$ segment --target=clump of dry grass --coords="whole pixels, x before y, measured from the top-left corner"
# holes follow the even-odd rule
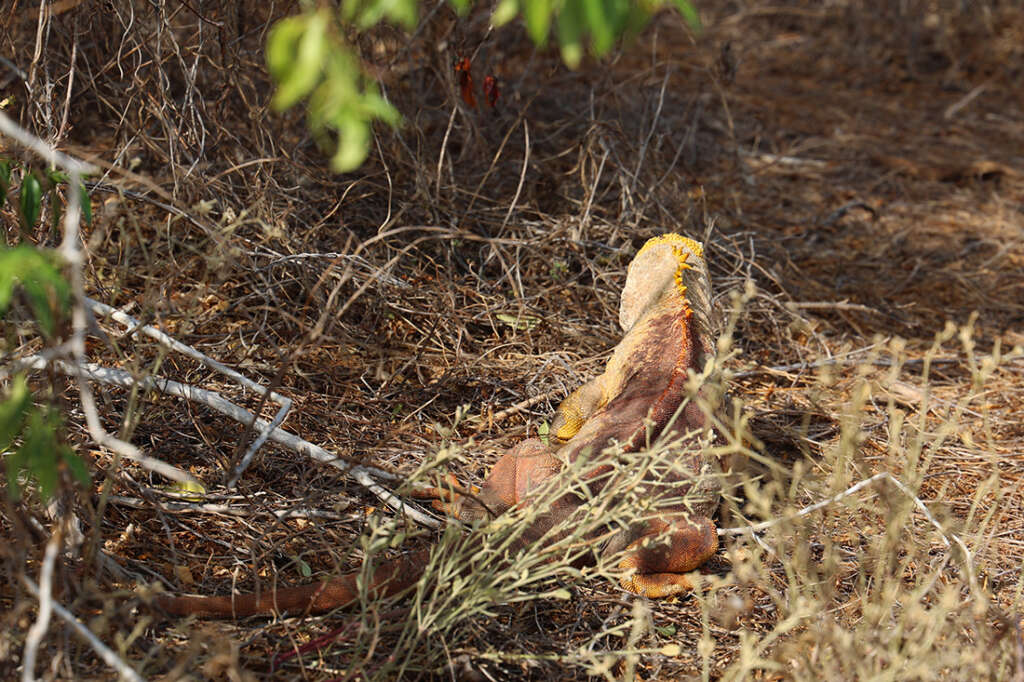
[[[614,561],[584,572],[534,552],[504,564],[479,555],[454,527],[437,534],[413,528],[336,470],[268,444],[232,491],[221,485],[253,436],[247,428],[201,405],[113,388],[97,388],[103,425],[206,483],[203,500],[170,498],[163,480],[94,448],[80,429],[75,392],[53,377],[69,416],[69,435],[94,467],[96,490],[62,493],[62,511],[83,532],[56,566],[57,599],[144,676],[270,676],[270,661],[344,625],[342,635],[277,664],[277,677],[415,676],[716,678],[1012,678],[1022,674],[1020,500],[1021,310],[1020,133],[1014,64],[1024,12],[995,1],[966,14],[943,4],[904,3],[905,10],[795,3],[708,9],[706,34],[691,41],[672,17],[659,18],[641,45],[604,64],[567,72],[513,28],[486,34],[483,18],[433,13],[409,47],[387,32],[362,38],[367,59],[386,72],[385,91],[408,120],[400,131],[379,130],[377,153],[357,175],[331,176],[297,113],[269,116],[261,50],[272,9],[120,3],[103,13],[85,4],[43,23],[17,8],[0,17],[2,47],[26,76],[0,79],[21,125],[106,169],[91,185],[97,220],[87,236],[89,292],[297,401],[284,427],[340,456],[411,477],[442,465],[477,484],[500,451],[536,430],[564,394],[598,369],[617,336],[614,313],[626,263],[642,240],[666,229],[706,238],[722,313],[734,315],[728,387],[748,419],[750,466],[735,474],[720,526],[769,525],[760,532],[731,534],[689,598],[647,603],[616,591]],[[167,622],[132,596],[141,585],[209,594],[298,581],[361,567],[363,559],[430,542],[439,548],[418,595],[394,605],[366,604],[338,618],[222,623]],[[269,419],[275,408],[197,363],[101,319],[108,338],[90,342],[94,361],[215,390]],[[37,577],[44,546],[58,522],[33,498],[3,504],[1,557],[6,575]],[[0,672],[12,677],[38,602],[13,578],[3,588]],[[450,70],[455,55],[476,53],[474,68],[502,79],[501,107],[488,116],[462,108]],[[109,675],[92,649],[54,624],[43,642],[52,678]],[[624,494],[580,522],[548,552],[571,555],[598,520],[633,516],[642,503]],[[5,365],[40,348],[20,326],[4,348]],[[487,536],[496,553],[522,525],[510,518]],[[656,447],[622,462],[637,469],[666,455]],[[757,287],[742,307],[730,297],[749,281]],[[841,494],[883,471],[903,486],[884,480]],[[839,495],[842,499],[797,517],[795,511]],[[0,214],[12,236],[15,218],[7,207]]]

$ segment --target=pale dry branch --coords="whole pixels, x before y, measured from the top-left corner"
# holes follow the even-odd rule
[[[134,682],[145,682],[143,678],[111,649],[107,646],[70,612],[60,604],[51,599],[50,606],[54,612],[63,620],[83,639],[89,644],[102,660],[116,670],[120,678]],[[44,590],[26,577],[23,581],[28,591],[35,596],[43,598]]]
[[[58,359],[53,365],[60,371],[68,375],[126,388],[137,386],[145,390],[154,390],[202,404],[243,424],[252,424],[267,431],[270,440],[338,469],[372,492],[385,504],[425,527],[436,528],[440,525],[436,518],[422,511],[414,505],[405,502],[373,480],[374,476],[395,482],[402,481],[401,476],[383,470],[349,462],[281,428],[272,428],[271,423],[230,402],[215,392],[167,379],[149,376],[137,380],[131,373],[119,369],[104,367],[92,363],[76,366]],[[171,465],[149,458],[139,462],[162,474]],[[38,363],[29,363],[30,367],[43,366],[41,359]]]
[[[62,545],[63,532],[59,522],[46,545],[43,559],[40,569],[39,586],[34,593],[39,602],[39,610],[34,624],[30,627],[25,639],[21,682],[31,682],[35,679],[34,672],[39,645],[48,630],[55,604],[53,598],[53,576],[56,559]]]
[[[146,500],[123,496],[112,495],[108,498],[110,503],[136,509],[148,509],[155,508],[166,513],[198,513],[216,515],[227,515],[247,518],[267,514],[279,520],[292,519],[314,519],[345,520],[352,517],[336,511],[296,507],[280,510],[258,511],[233,505],[195,502]]]
[[[273,429],[277,428],[285,419],[292,405],[291,399],[276,392],[270,391],[236,371],[149,325],[144,324],[132,317],[110,306],[86,297],[85,302],[95,314],[109,317],[121,324],[132,332],[139,331],[157,341],[165,347],[197,360],[203,365],[226,376],[242,386],[278,404],[280,408],[266,427],[259,430],[256,438],[252,441],[227,482],[227,488],[233,488]]]

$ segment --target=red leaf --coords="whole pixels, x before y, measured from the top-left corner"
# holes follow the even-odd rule
[[[470,72],[471,64],[469,58],[463,57],[455,61],[454,68],[458,79],[461,95],[464,102],[470,107],[475,109],[477,104],[473,88],[473,80]]]
[[[495,107],[500,95],[500,92],[496,78],[492,75],[488,75],[484,80],[482,88],[488,105],[491,109]]]

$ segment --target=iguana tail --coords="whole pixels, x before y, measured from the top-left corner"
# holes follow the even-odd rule
[[[184,596],[159,596],[155,601],[157,607],[172,615],[179,616],[195,615],[202,617],[236,618],[257,615],[270,615],[276,613],[323,613],[355,602],[359,597],[358,574],[354,573],[315,584],[279,589],[269,589],[260,594],[204,597]],[[367,589],[368,598],[375,600],[399,594],[415,585],[422,575],[430,552],[423,550],[392,561],[384,562],[374,570]]]

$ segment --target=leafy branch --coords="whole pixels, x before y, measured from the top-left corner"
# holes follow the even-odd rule
[[[55,494],[61,471],[66,469],[80,484],[87,485],[90,479],[85,463],[62,439],[62,419],[58,411],[49,403],[36,404],[24,374],[17,374],[11,380],[0,403],[0,454],[3,454],[9,494],[12,498],[20,498],[22,487],[20,478],[23,472],[36,481],[42,498],[48,500]],[[61,261],[55,252],[23,243],[13,247],[0,244],[0,319],[5,318],[19,291],[23,297],[41,335],[47,343],[55,344],[61,323],[70,308],[71,288],[61,270]],[[48,201],[54,226],[59,225],[63,213],[58,187],[70,184],[67,174],[54,170],[42,171],[26,167],[22,169],[5,159],[0,161],[0,209],[5,205],[13,180],[21,179],[17,202],[13,202],[24,235],[30,234],[41,217],[44,201]],[[70,190],[78,192],[84,219],[91,222],[91,205],[85,187],[80,182]]]
[[[347,26],[362,32],[382,22],[390,22],[411,30],[418,22],[418,0],[344,0],[337,12],[321,7],[277,21],[267,38],[266,57],[269,71],[278,86],[271,105],[281,112],[306,99],[309,128],[324,146],[330,146],[332,137],[338,138],[330,164],[338,172],[352,171],[365,161],[371,142],[371,124],[377,119],[396,127],[402,120],[396,108],[381,95],[378,84],[361,70],[359,60],[343,35]],[[607,54],[620,39],[638,34],[657,11],[667,6],[675,7],[694,30],[701,28],[697,12],[690,0],[499,0],[490,18],[493,26],[505,25],[521,15],[531,40],[538,46],[545,47],[553,30],[563,60],[571,69],[579,66],[588,48],[597,57]],[[448,0],[459,15],[470,11],[474,0]]]

